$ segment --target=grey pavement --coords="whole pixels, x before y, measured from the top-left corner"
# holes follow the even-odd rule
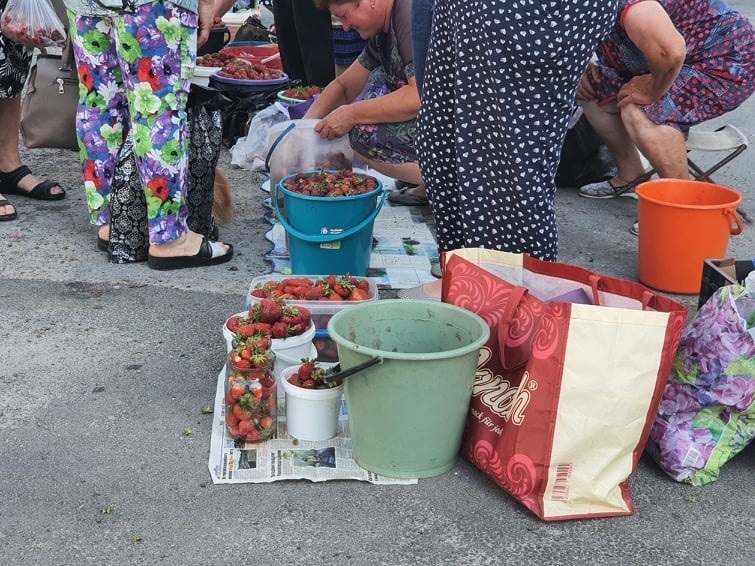
[[[228,150],[223,151],[220,167],[232,181],[236,216],[232,223],[221,227],[222,238],[235,244],[237,252],[231,263],[210,268],[169,272],[150,271],[145,264],[113,265],[96,248],[96,229],[88,224],[77,155],[60,150],[24,151],[24,160],[38,175],[59,179],[70,191],[64,202],[46,203],[12,196],[20,218],[0,226],[0,565],[179,564],[301,564],[470,565],[474,564],[605,565],[751,564],[755,555],[755,449],[751,446],[724,467],[719,481],[699,489],[674,482],[645,456],[630,483],[636,513],[630,517],[542,523],[464,459],[449,473],[408,486],[381,486],[345,481],[314,484],[302,481],[214,486],[207,468],[212,417],[201,410],[213,404],[217,376],[224,362],[223,320],[243,307],[243,296],[252,278],[270,270],[261,255],[270,248],[262,236],[268,227],[261,208],[260,175],[231,168]],[[637,279],[637,239],[628,232],[637,212],[635,200],[595,201],[578,197],[574,189],[561,189],[557,198],[561,243],[560,259],[607,275]],[[744,194],[744,209],[755,213],[751,149],[714,177]],[[755,98],[715,123],[732,122],[755,142]],[[742,235],[731,237],[730,254],[741,259],[755,256],[755,226],[749,224]],[[755,18],[753,4],[742,0],[730,3]],[[692,308],[697,297],[677,296]]]

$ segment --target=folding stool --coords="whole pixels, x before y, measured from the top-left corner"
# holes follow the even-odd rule
[[[748,138],[737,128],[729,123],[713,131],[701,131],[690,129],[686,143],[688,167],[690,175],[694,180],[712,182],[711,175],[720,169],[746,150],[749,144]],[[689,157],[689,151],[698,151],[726,153],[723,157],[708,169],[704,170]],[[623,187],[619,194],[632,190],[639,184],[649,180],[657,171],[650,165],[645,173],[641,175]]]

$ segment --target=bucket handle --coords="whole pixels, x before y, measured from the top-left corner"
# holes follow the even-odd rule
[[[383,358],[376,356],[362,363],[345,370],[341,371],[340,363],[333,366],[323,374],[322,379],[324,382],[329,383],[335,382],[362,371],[375,365],[383,363]]]
[[[289,126],[282,131],[271,145],[270,149],[266,157],[265,163],[265,167],[266,171],[270,172],[270,161],[273,153],[282,140],[286,136],[296,127],[295,123],[291,123]]]
[[[278,184],[276,184],[273,193],[272,201],[275,211],[277,219],[285,229],[289,233],[295,237],[311,243],[329,243],[343,240],[357,233],[372,223],[382,207],[386,198],[386,193],[384,190],[374,211],[364,220],[357,225],[336,234],[307,234],[296,229],[292,226],[284,219],[280,209],[278,197]]]
[[[728,208],[724,210],[725,217],[726,215],[729,218],[730,232],[731,235],[738,235],[742,232],[744,227],[742,220],[737,212],[734,210]]]

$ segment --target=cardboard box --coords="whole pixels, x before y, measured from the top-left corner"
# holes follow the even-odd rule
[[[755,267],[752,260],[736,260],[732,258],[726,258],[724,259],[709,259],[704,262],[701,287],[698,304],[698,309],[702,307],[713,294],[718,289],[723,286],[737,283],[743,285],[746,277]]]

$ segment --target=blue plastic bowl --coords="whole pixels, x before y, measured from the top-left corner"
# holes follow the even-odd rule
[[[224,89],[242,92],[256,92],[265,91],[288,84],[289,80],[288,75],[284,73],[282,77],[278,79],[262,80],[249,80],[237,79],[223,76],[217,72],[210,76],[215,81]]]

